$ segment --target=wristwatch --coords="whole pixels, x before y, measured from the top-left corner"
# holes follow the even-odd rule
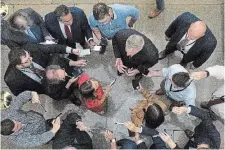
[[[110,143],[115,143],[116,141],[115,137],[114,139],[110,140]]]

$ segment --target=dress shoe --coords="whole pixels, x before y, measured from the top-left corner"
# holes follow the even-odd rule
[[[204,101],[206,102],[202,102],[200,105],[201,108],[205,109],[209,109],[208,104],[208,102]]]
[[[161,88],[159,89],[154,93],[157,95],[164,95],[165,94]]]
[[[159,10],[155,8],[154,10],[151,10],[148,16],[150,19],[157,17],[163,10]]]
[[[192,139],[194,134],[194,132],[188,129],[187,129],[184,131],[186,135],[189,139]]]
[[[164,50],[160,52],[159,55],[159,60],[160,60],[164,59],[167,55],[165,50]]]

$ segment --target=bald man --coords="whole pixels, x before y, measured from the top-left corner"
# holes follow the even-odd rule
[[[165,33],[166,37],[166,41],[167,39],[169,41],[165,49],[159,53],[159,59],[163,59],[163,58],[177,50],[181,52],[183,55],[183,57],[180,63],[182,66],[187,67],[188,62],[190,68],[187,69],[194,69],[199,67],[204,63],[207,61],[207,60],[211,55],[216,47],[217,43],[217,41],[215,37],[211,31],[203,21],[202,21],[194,15],[188,12],[185,12],[176,18],[168,28]]]

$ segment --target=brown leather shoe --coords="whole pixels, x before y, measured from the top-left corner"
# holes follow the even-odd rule
[[[159,10],[155,8],[154,10],[151,10],[148,16],[150,19],[157,17],[163,10]]]
[[[164,95],[165,94],[161,88],[159,89],[154,93],[157,95]]]
[[[164,50],[160,52],[159,55],[159,60],[164,59],[167,55],[165,50]]]

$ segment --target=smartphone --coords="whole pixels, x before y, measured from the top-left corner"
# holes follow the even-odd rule
[[[74,68],[72,72],[73,77],[77,77],[81,75],[84,71],[82,69],[78,68]]]
[[[146,67],[142,66],[139,66],[138,68],[140,72],[141,73],[145,75],[148,75],[149,71]]]
[[[139,87],[139,81],[137,80],[132,80],[132,85],[134,90],[137,90]]]

